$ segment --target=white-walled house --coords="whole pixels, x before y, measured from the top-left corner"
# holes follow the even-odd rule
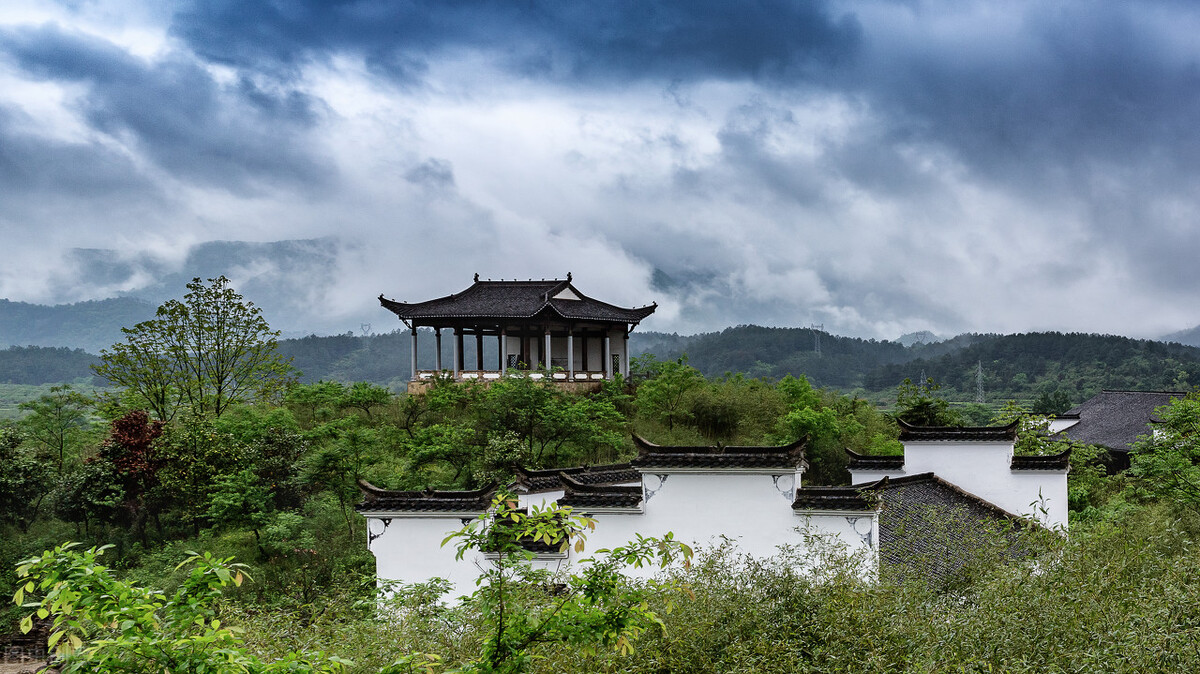
[[[929,473],[1008,513],[1034,520],[1047,529],[1067,528],[1066,477],[1069,465],[1069,452],[1051,456],[1014,456],[1017,422],[1003,427],[927,427],[913,426],[900,421],[904,454],[899,456],[865,456],[852,453],[849,467],[853,484],[858,484]]]
[[[1015,426],[992,428],[921,428],[902,426],[903,456],[850,456],[854,484],[846,487],[803,487],[804,443],[764,447],[666,447],[634,437],[640,455],[629,464],[549,470],[521,470],[508,489],[524,508],[555,503],[592,516],[598,523],[583,552],[622,545],[638,534],[657,537],[671,531],[678,540],[701,547],[729,539],[743,552],[758,557],[774,556],[782,545],[803,546],[808,532],[839,543],[862,560],[864,576],[873,574],[881,561],[901,565],[909,557],[945,547],[932,537],[946,534],[945,526],[930,527],[931,519],[953,520],[952,531],[984,530],[993,524],[1036,523],[1049,528],[1066,528],[1067,454],[1051,457],[1013,457]],[[471,593],[486,557],[480,552],[457,561],[453,545],[441,546],[445,537],[486,512],[498,489],[495,484],[472,492],[384,490],[363,482],[364,501],[358,508],[368,521],[368,545],[376,558],[379,579],[413,584],[437,576],[450,581],[456,595]],[[554,569],[567,565],[580,554],[570,553],[537,553],[536,564]]]

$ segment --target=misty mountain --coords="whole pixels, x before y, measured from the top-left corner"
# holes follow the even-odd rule
[[[122,339],[121,328],[131,326],[154,316],[157,305],[133,296],[51,306],[10,301],[0,298],[0,346],[27,346],[79,348],[94,354]]]
[[[338,272],[336,260],[342,244],[334,238],[265,242],[211,241],[193,246],[182,261],[171,261],[145,253],[130,255],[111,249],[75,249],[69,252],[66,267],[72,271],[71,284],[83,278],[88,285],[85,295],[109,296],[105,299],[48,305],[0,300],[0,347],[8,345],[82,348],[95,354],[122,338],[120,330],[152,317],[157,306],[170,299],[183,297],[192,278],[209,279],[225,274],[244,298],[261,308],[269,323],[286,337],[299,337],[316,330],[335,332],[359,327],[360,321],[345,320],[333,325],[326,317],[324,290],[332,286]],[[55,294],[60,297],[78,296],[81,290],[60,279]]]
[[[1192,328],[1165,335],[1159,341],[1168,342],[1174,342],[1189,346],[1200,347],[1200,325]]]

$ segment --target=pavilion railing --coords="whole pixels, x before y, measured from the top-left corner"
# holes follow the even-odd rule
[[[506,376],[513,377],[528,377],[535,380],[547,379],[564,382],[573,381],[602,381],[606,378],[604,371],[575,371],[572,376],[566,371],[555,371],[551,373],[522,371],[510,371],[506,373],[496,370],[488,370],[461,370],[458,374],[456,381],[492,381],[500,379]],[[440,376],[452,376],[453,372],[449,370],[418,370],[415,381],[431,381]]]

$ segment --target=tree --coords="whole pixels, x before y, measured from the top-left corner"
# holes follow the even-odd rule
[[[1200,394],[1193,392],[1182,398],[1173,399],[1169,404],[1158,408],[1155,413],[1162,421],[1155,425],[1153,434],[1140,437],[1133,447],[1131,458],[1131,473],[1137,478],[1142,489],[1152,495],[1167,498],[1176,504],[1200,510]]]
[[[226,277],[220,276],[205,284],[197,277],[187,284],[188,291],[183,300],[170,300],[158,308],[155,318],[122,330],[126,341],[101,351],[101,363],[94,367],[95,372],[114,384],[133,390],[160,420],[170,420],[181,407],[187,407],[194,416],[214,415],[218,417],[234,404],[261,397],[279,390],[292,377],[291,365],[277,351],[278,331],[271,331],[260,309],[236,292]]]
[[[58,474],[63,473],[67,449],[75,444],[90,426],[86,410],[92,403],[88,397],[73,390],[70,385],[51,386],[50,392],[34,400],[20,403],[19,408],[29,413],[21,420],[20,425],[30,437],[38,442],[57,458]]]
[[[635,582],[622,575],[623,568],[656,565],[666,567],[678,558],[690,565],[692,549],[669,533],[660,538],[638,536],[624,547],[597,550],[595,556],[578,561],[579,572],[555,576],[545,569],[534,569],[530,543],[582,553],[586,532],[595,528],[595,521],[560,507],[517,509],[515,499],[502,493],[494,501],[490,510],[442,542],[455,542],[460,561],[471,549],[495,555],[479,580],[480,589],[472,596],[482,617],[485,634],[481,656],[461,671],[512,673],[525,672],[531,660],[530,649],[538,643],[567,643],[589,651],[600,645],[628,654],[633,648],[633,641],[650,628],[664,624],[648,603],[652,596],[675,588],[659,581]]]
[[[47,647],[54,651],[63,672],[197,672],[263,674],[338,673],[349,661],[320,653],[290,654],[275,662],[264,662],[245,651],[240,634],[217,619],[217,603],[225,586],[242,584],[247,577],[243,565],[232,563],[232,558],[221,559],[194,553],[176,568],[193,567],[188,577],[172,595],[118,580],[97,560],[106,548],[94,548],[79,553],[73,544],[65,544],[21,563],[17,570],[21,583],[13,598],[16,604],[35,610],[20,622],[23,633],[31,631],[34,617],[53,620]],[[25,603],[26,594],[41,593],[41,600]]]
[[[669,430],[673,429],[675,422],[687,419],[687,412],[684,406],[685,398],[688,393],[704,383],[704,377],[699,371],[689,365],[686,354],[677,360],[660,362],[650,368],[651,377],[638,386],[636,400],[636,404],[640,412],[649,417],[658,419],[666,423]]]
[[[1036,414],[1045,415],[1058,415],[1068,411],[1071,407],[1071,403],[1069,395],[1065,391],[1055,390],[1052,392],[1048,390],[1043,390],[1035,400],[1032,405],[1032,412]]]
[[[922,426],[955,426],[961,424],[961,417],[951,409],[947,400],[933,395],[941,387],[930,377],[922,384],[918,385],[906,378],[897,389],[896,418],[910,424]]]
[[[50,468],[27,448],[23,447],[21,434],[11,427],[0,428],[0,515],[0,523],[15,523],[23,532],[27,531],[40,512],[41,504],[52,487]]]
[[[1054,438],[1050,431],[1050,419],[1046,416],[1029,410],[1013,400],[1008,400],[998,412],[991,419],[992,423],[999,425],[1006,425],[1014,421],[1018,421],[1017,436],[1014,451],[1017,455],[1036,456],[1055,455],[1072,448],[1072,442],[1062,437]]]

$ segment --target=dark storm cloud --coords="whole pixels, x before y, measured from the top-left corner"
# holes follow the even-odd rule
[[[489,50],[517,72],[534,77],[599,79],[639,77],[745,77],[797,75],[816,65],[823,67],[851,58],[859,38],[859,27],[851,15],[831,13],[824,3],[757,0],[734,3],[717,0],[678,2],[549,0],[518,2],[503,0],[418,1],[364,0],[337,3],[317,0],[270,3],[229,0],[196,0],[175,16],[172,30],[207,60],[292,75],[310,60],[323,60],[336,51],[358,53],[376,71],[407,84],[422,73],[430,57],[460,48]]]
[[[889,116],[897,134],[949,145],[979,173],[1036,187],[1053,167],[1084,168],[1095,160],[1126,162],[1129,158],[1157,154],[1174,169],[1200,169],[1200,140],[1193,128],[1200,111],[1200,73],[1194,52],[1181,59],[1164,44],[1161,26],[1137,20],[1149,6],[1120,3],[1068,3],[1035,3],[1025,9],[1015,30],[980,36],[976,44],[944,39],[895,44],[865,60],[858,84]]]
[[[63,191],[85,199],[128,199],[132,193],[155,193],[153,186],[139,174],[128,157],[100,144],[48,139],[30,134],[26,130],[31,124],[26,115],[0,106],[0,186],[0,206],[8,212],[19,201],[30,206],[44,202],[48,198],[58,199]]]
[[[37,79],[83,84],[87,91],[78,101],[79,110],[92,127],[145,152],[153,161],[177,177],[238,192],[252,192],[265,183],[316,187],[327,182],[332,172],[330,165],[310,149],[304,135],[324,113],[322,103],[298,91],[263,89],[246,76],[231,84],[220,84],[197,62],[178,53],[156,62],[145,61],[102,39],[64,31],[52,24],[36,28],[19,28],[0,31],[0,53],[6,52],[25,73]]]

